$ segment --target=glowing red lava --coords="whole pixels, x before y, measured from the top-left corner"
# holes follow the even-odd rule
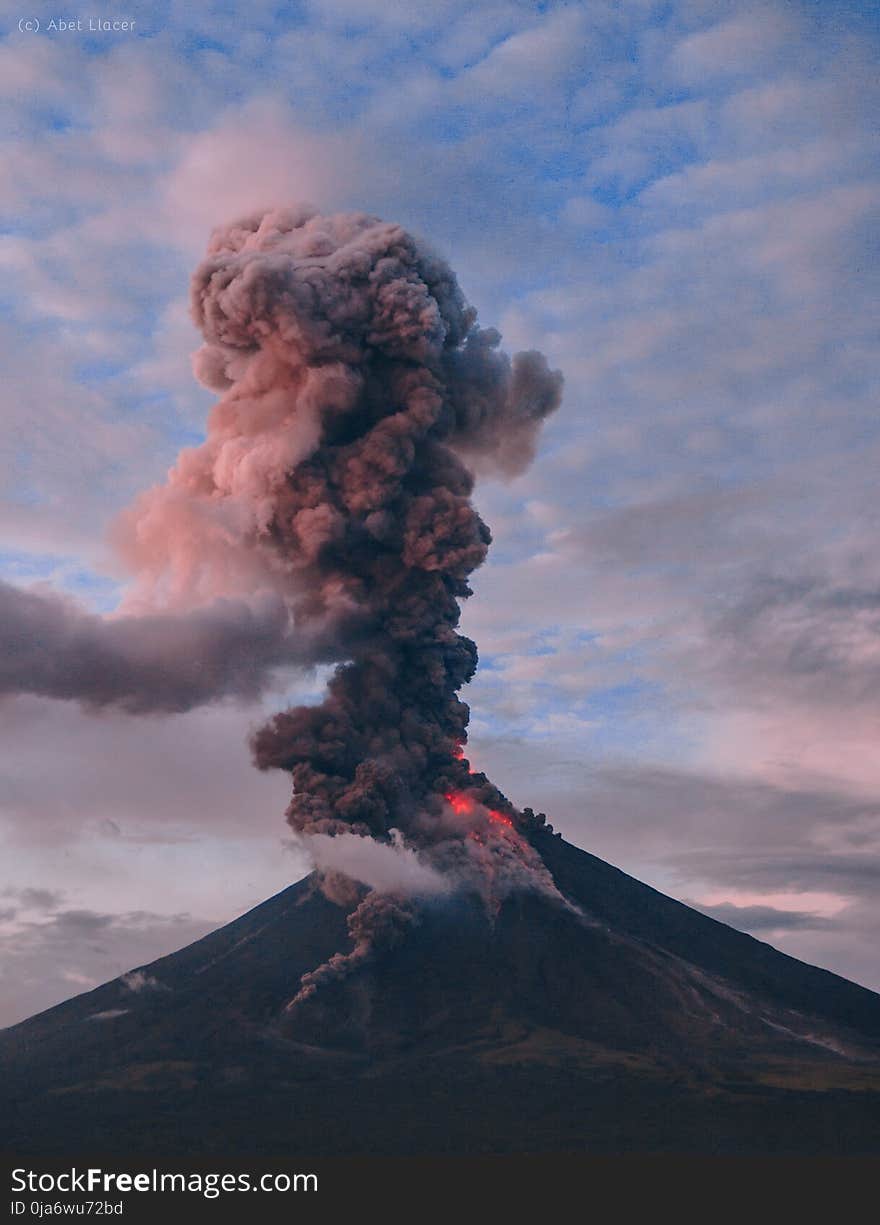
[[[471,797],[459,792],[445,793],[444,798],[450,805],[457,815],[470,814],[476,810],[477,804]],[[491,822],[513,828],[513,822],[510,817],[498,810],[486,809]]]

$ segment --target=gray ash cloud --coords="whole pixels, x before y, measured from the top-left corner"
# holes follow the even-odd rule
[[[559,405],[562,379],[536,351],[506,356],[495,329],[481,329],[448,264],[400,227],[362,215],[323,217],[302,210],[271,213],[217,231],[193,283],[193,311],[206,339],[197,367],[211,384],[226,391],[214,419],[225,437],[252,437],[243,417],[261,411],[268,420],[283,402],[283,427],[235,453],[238,497],[250,497],[253,543],[265,571],[279,577],[296,626],[310,638],[337,642],[341,663],[320,706],[299,706],[276,716],[253,737],[257,765],[288,770],[295,786],[288,819],[298,831],[386,834],[395,827],[422,841],[436,828],[456,825],[443,796],[464,789],[486,808],[511,808],[482,776],[471,776],[463,756],[469,710],[458,694],[477,668],[476,646],[457,631],[461,600],[470,594],[469,575],[485,559],[491,535],[473,505],[474,465],[516,474],[530,462],[540,424]],[[201,459],[188,467],[189,480],[205,482],[218,457],[210,437]],[[284,454],[297,453],[296,464],[284,464]]]
[[[527,821],[483,774],[471,773],[465,754],[469,709],[459,695],[477,667],[477,648],[458,630],[461,600],[470,595],[469,577],[486,557],[492,535],[471,501],[477,471],[512,477],[529,466],[542,423],[561,403],[562,378],[537,351],[506,355],[496,329],[480,327],[447,262],[401,227],[363,214],[322,216],[305,207],[259,213],[216,231],[192,282],[192,312],[206,342],[193,360],[197,377],[222,394],[210,413],[206,441],[181,453],[164,484],[146,492],[118,521],[114,541],[136,580],[119,615],[100,619],[45,593],[0,590],[10,651],[0,690],[22,690],[129,710],[180,710],[219,698],[255,696],[280,664],[337,664],[322,703],[283,710],[257,731],[251,742],[257,767],[289,771],[294,789],[287,819],[298,834],[364,834],[426,856],[425,865],[482,892],[489,904],[512,887],[555,889],[541,861],[518,831]],[[316,974],[314,982],[357,963],[413,914],[406,894],[373,890],[350,916],[354,952]]]

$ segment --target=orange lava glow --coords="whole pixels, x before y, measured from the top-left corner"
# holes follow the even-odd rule
[[[473,799],[465,794],[457,792],[444,793],[444,798],[457,815],[469,814],[476,811],[477,805]],[[487,809],[488,815],[491,822],[513,828],[513,822],[510,817],[498,810]]]
[[[457,815],[469,813],[474,810],[474,805],[472,800],[468,797],[460,793],[447,793],[443,796]]]

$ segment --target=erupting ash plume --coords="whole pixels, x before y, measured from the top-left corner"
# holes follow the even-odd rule
[[[105,638],[126,646],[126,628],[171,617],[185,626],[222,598],[227,617],[213,616],[214,636],[202,634],[201,685],[187,684],[177,706],[259,686],[270,667],[283,662],[338,662],[324,702],[276,714],[253,738],[253,756],[260,769],[279,768],[292,774],[291,826],[302,835],[365,834],[388,842],[393,830],[435,870],[465,874],[494,896],[501,880],[553,888],[542,865],[520,833],[524,819],[484,775],[471,772],[465,753],[469,710],[458,694],[477,668],[476,645],[457,631],[461,600],[471,594],[468,577],[486,556],[491,534],[470,501],[476,471],[516,475],[530,463],[541,423],[560,403],[562,379],[536,351],[505,355],[496,330],[479,328],[448,264],[401,228],[365,215],[324,216],[298,207],[253,216],[216,231],[192,284],[192,310],[206,341],[194,360],[198,377],[223,394],[211,412],[206,443],[182,453],[164,486],[148,491],[122,519],[116,541],[138,579],[122,617],[104,624]],[[239,649],[242,619],[232,609],[252,609],[262,600],[251,669],[212,665],[211,648],[226,661]],[[116,686],[93,686],[83,698],[149,709],[150,702],[120,696],[130,672],[118,664]],[[374,892],[351,919],[356,951],[365,948],[381,907]],[[52,674],[38,691],[74,696],[75,684]],[[395,911],[381,922],[393,930],[406,904],[386,894]],[[101,641],[94,625],[80,626],[81,637]]]
[[[307,834],[360,833],[386,838],[395,830],[429,854],[432,862],[465,875],[492,895],[517,883],[552,888],[544,868],[515,830],[515,811],[484,776],[472,774],[463,754],[469,711],[457,694],[477,668],[476,645],[457,632],[459,600],[469,595],[468,576],[485,558],[491,535],[470,501],[474,478],[466,461],[515,473],[530,461],[539,424],[560,403],[561,379],[536,352],[520,354],[511,361],[500,351],[497,331],[479,329],[449,267],[400,228],[365,217],[307,218],[301,214],[274,214],[217,234],[194,283],[194,308],[208,343],[201,363],[220,383],[233,382],[224,402],[233,406],[256,382],[262,397],[286,396],[286,412],[302,414],[309,432],[295,467],[278,463],[270,490],[260,474],[261,546],[292,574],[295,621],[323,637],[336,633],[344,656],[321,706],[301,706],[275,716],[252,740],[256,763],[291,772],[294,792],[287,816],[294,829]],[[367,956],[377,941],[387,948],[413,912],[398,895],[370,893],[349,918],[354,948],[304,979],[296,1004]]]
[[[352,832],[386,838],[395,829],[420,848],[514,829],[517,813],[484,776],[472,774],[463,754],[469,711],[457,694],[477,668],[476,645],[457,632],[461,599],[469,595],[468,576],[485,558],[491,535],[471,502],[475,468],[517,474],[531,461],[539,425],[559,404],[562,380],[536,351],[506,356],[496,330],[479,328],[448,264],[398,226],[363,215],[321,216],[301,207],[257,215],[216,231],[192,285],[192,312],[206,339],[194,365],[203,381],[224,393],[211,414],[206,443],[182,454],[165,485],[146,494],[123,520],[118,541],[140,579],[128,607],[141,615],[159,601],[174,606],[268,590],[281,596],[288,614],[291,649],[340,662],[323,704],[293,708],[275,716],[252,740],[256,764],[291,772],[294,792],[288,815],[292,828],[304,834]]]
[[[398,227],[363,216],[319,217],[302,211],[271,213],[217,232],[193,282],[193,310],[207,340],[197,366],[214,386],[229,388],[215,410],[208,443],[187,456],[158,498],[160,530],[183,489],[190,512],[193,493],[235,505],[237,523],[250,535],[248,552],[286,593],[297,631],[325,644],[334,640],[342,660],[323,704],[280,713],[253,739],[256,764],[290,771],[295,785],[289,820],[297,831],[387,834],[394,827],[429,842],[439,824],[454,829],[460,816],[444,797],[461,792],[510,820],[509,806],[483,777],[471,776],[462,754],[469,711],[457,693],[476,670],[476,646],[455,631],[469,575],[485,558],[491,535],[470,501],[474,477],[465,460],[515,474],[531,460],[537,427],[559,403],[561,380],[534,351],[510,359],[498,349],[498,332],[478,328],[448,265]]]
[[[428,855],[431,865],[462,874],[491,895],[519,883],[553,889],[543,866],[516,830],[518,813],[485,776],[471,773],[464,755],[469,711],[458,692],[476,671],[477,647],[456,631],[470,573],[485,559],[491,536],[471,502],[475,467],[516,474],[531,461],[538,427],[560,402],[562,380],[536,351],[505,356],[497,331],[480,329],[448,265],[399,227],[363,215],[323,217],[302,210],[261,215],[217,232],[193,283],[193,312],[206,338],[197,369],[225,395],[214,411],[208,442],[182,462],[157,504],[160,525],[182,489],[233,503],[248,538],[248,552],[285,592],[297,631],[321,643],[337,642],[340,663],[324,702],[279,713],[252,738],[257,766],[289,770],[294,784],[288,820],[300,834],[361,834],[386,839],[395,831]],[[409,910],[399,896],[370,893],[350,918],[354,952],[318,970],[301,994],[363,957],[374,939],[397,931]]]

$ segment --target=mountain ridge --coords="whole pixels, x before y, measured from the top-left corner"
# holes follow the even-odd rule
[[[314,875],[296,883],[199,941],[0,1032],[0,1067],[8,1099],[0,1146],[61,1153],[75,1134],[79,1143],[150,1153],[173,1141],[174,1153],[303,1151],[323,1155],[368,1153],[702,1151],[855,1152],[880,1150],[880,996],[822,969],[811,967],[674,900],[556,837],[543,833],[532,840],[561,891],[584,915],[533,892],[507,898],[490,922],[477,897],[434,900],[395,949],[381,951],[290,1011],[302,975],[351,946],[345,908],[324,896]]]

